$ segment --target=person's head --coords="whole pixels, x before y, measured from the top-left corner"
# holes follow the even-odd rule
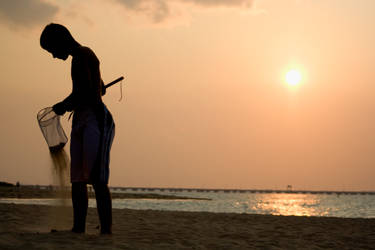
[[[42,48],[46,50],[52,54],[54,58],[58,58],[64,60],[66,60],[71,53],[72,49],[78,45],[79,45],[72,36],[69,31],[65,26],[59,24],[51,23],[46,26],[43,31],[40,38],[40,44]]]

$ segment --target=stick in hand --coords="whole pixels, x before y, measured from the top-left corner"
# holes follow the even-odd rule
[[[122,75],[121,77],[120,77],[117,79],[109,83],[104,86],[106,88],[110,87],[118,82],[122,81],[124,78]]]

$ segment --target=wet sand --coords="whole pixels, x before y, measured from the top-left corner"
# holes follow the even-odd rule
[[[72,207],[60,207],[29,205],[0,204],[0,249],[162,249],[375,249],[375,219],[355,219],[312,217],[280,216],[195,212],[182,212],[118,209],[113,209],[113,236],[100,236],[97,228],[99,224],[96,209],[90,208],[88,213],[86,234],[75,234],[65,230],[71,228],[72,218]],[[55,228],[57,232],[50,231]]]

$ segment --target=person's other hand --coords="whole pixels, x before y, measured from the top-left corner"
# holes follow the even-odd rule
[[[101,80],[101,87],[102,95],[103,97],[106,93],[106,90],[103,80]]]
[[[52,108],[54,112],[58,115],[60,115],[60,116],[65,114],[66,111],[65,106],[63,102],[58,102],[60,103],[55,104]]]

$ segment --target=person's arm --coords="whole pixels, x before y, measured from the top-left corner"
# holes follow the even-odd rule
[[[65,110],[70,112],[74,109],[75,105],[75,101],[74,99],[76,98],[74,94],[74,92],[72,92],[69,96],[65,98],[62,102],[64,104]]]
[[[71,94],[62,101],[58,103],[57,103],[52,107],[54,112],[58,115],[64,115],[66,111],[67,111],[71,112],[74,108],[74,100],[73,91]]]

